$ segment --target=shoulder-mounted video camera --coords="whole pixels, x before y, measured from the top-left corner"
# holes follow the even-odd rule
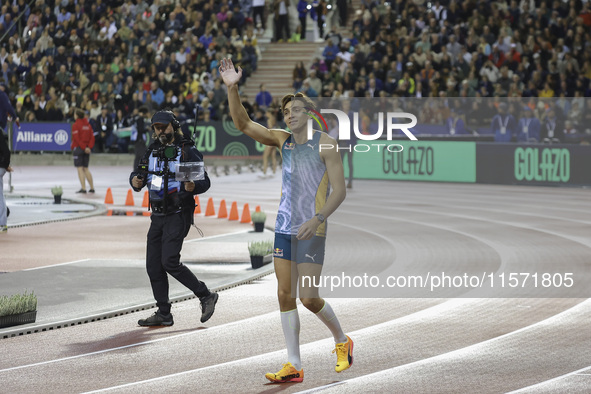
[[[174,160],[180,153],[180,147],[173,145],[164,145],[152,151],[152,156],[160,160],[165,161]]]

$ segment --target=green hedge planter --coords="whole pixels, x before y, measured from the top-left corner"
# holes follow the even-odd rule
[[[28,312],[14,315],[0,316],[0,328],[4,328],[9,327],[26,324],[33,323],[36,321],[36,317],[37,311],[31,311],[33,312]]]

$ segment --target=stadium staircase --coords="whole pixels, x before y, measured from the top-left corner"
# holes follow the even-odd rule
[[[281,98],[286,94],[293,92],[292,85],[293,80],[292,77],[293,70],[298,61],[302,61],[307,69],[313,62],[314,58],[320,56],[323,46],[323,42],[305,41],[301,41],[297,43],[259,43],[262,51],[262,60],[259,60],[257,69],[247,80],[242,91],[247,95],[250,102],[253,102],[259,90],[260,83],[265,83],[267,89],[273,97]]]
[[[258,42],[262,52],[262,58],[258,63],[257,70],[251,74],[242,88],[242,93],[247,95],[249,101],[253,103],[261,83],[265,83],[267,89],[273,97],[281,98],[286,94],[293,92],[292,85],[292,73],[297,61],[303,61],[304,65],[308,70],[316,57],[321,57],[325,44],[323,40],[317,38],[315,28],[316,22],[308,18],[306,36],[306,40],[295,43],[270,43],[268,37]],[[355,17],[354,13],[360,6],[362,0],[352,0],[349,4],[349,13],[347,27],[337,29],[344,36],[348,36],[352,30],[352,23]],[[334,15],[331,19],[338,23],[338,16]],[[331,30],[327,26],[325,34]]]

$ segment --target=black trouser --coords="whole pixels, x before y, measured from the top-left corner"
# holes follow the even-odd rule
[[[257,14],[260,18],[263,31],[266,27],[266,24],[264,15],[264,11],[265,7],[263,6],[258,6],[256,7],[252,7],[253,13],[253,23],[256,28],[256,24]]]
[[[290,38],[289,27],[288,15],[286,14],[284,15],[279,15],[277,19],[275,19],[275,25],[276,39],[277,41],[281,39],[287,40]]]
[[[305,40],[306,36],[306,24],[307,14],[303,17],[299,18],[301,26],[301,39],[304,40]]]
[[[152,215],[150,228],[147,237],[147,249],[146,268],[151,283],[153,294],[160,312],[166,314],[170,312],[171,306],[169,299],[169,286],[167,273],[172,276],[189,289],[198,297],[208,296],[210,292],[205,284],[197,279],[190,269],[180,262],[180,253],[184,239],[190,228],[193,214],[193,210],[184,210],[180,212],[163,216]]]
[[[348,5],[346,0],[337,0],[337,6],[339,13],[339,19],[340,25],[341,27],[345,27],[347,23],[348,9]]]

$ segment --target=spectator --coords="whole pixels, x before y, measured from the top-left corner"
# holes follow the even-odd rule
[[[301,31],[300,36],[301,40],[305,40],[306,38],[306,26],[308,11],[309,11],[308,7],[310,7],[307,1],[305,0],[299,0],[297,6],[298,16],[299,18]]]
[[[465,126],[465,122],[462,115],[454,106],[450,110],[450,117],[448,118],[446,123],[448,132],[451,135],[463,135],[470,134]]]
[[[265,146],[263,153],[263,162],[262,166],[263,176],[266,176],[267,170],[268,165],[269,167],[269,159],[271,159],[271,165],[272,174],[275,175],[277,166],[277,148],[272,146]],[[276,116],[274,112],[270,109],[265,112],[265,120],[263,123],[264,126],[269,129],[274,129],[279,128]]]
[[[254,73],[257,69],[257,57],[256,50],[252,44],[251,40],[247,38],[247,39],[243,41],[245,54],[247,55],[243,61],[247,61],[250,62],[250,67]]]
[[[252,0],[253,22],[258,29],[260,28],[260,34],[263,34],[266,28],[265,23],[265,17],[264,13],[265,7],[265,0]],[[257,16],[258,18],[261,21],[257,21]]]
[[[293,89],[297,91],[301,88],[303,80],[306,78],[306,74],[307,74],[306,70],[302,61],[297,61],[296,64],[292,73],[293,81],[292,85]]]
[[[564,133],[565,125],[564,121],[559,117],[557,116],[556,109],[551,106],[547,109],[546,114],[543,121],[541,132],[541,140],[544,142],[565,142],[565,137]]]
[[[316,4],[315,10],[317,25],[319,33],[319,37],[323,37],[324,35],[324,30],[326,18],[327,13],[328,13],[326,0],[319,0]]]
[[[98,152],[105,152],[109,151],[115,141],[115,138],[113,134],[114,125],[113,124],[113,118],[109,111],[108,107],[102,107],[100,115],[96,117],[94,135]]]
[[[305,95],[311,98],[318,97],[318,92],[311,88],[308,79],[304,80],[301,90],[299,91],[305,94]]]
[[[123,109],[118,109],[115,113],[115,117],[113,121],[113,125],[114,129],[113,131],[116,148],[118,153],[127,153],[130,140],[130,135],[123,137],[121,134],[123,129],[125,129],[131,126],[131,119],[123,113]]]
[[[528,106],[523,106],[523,115],[520,119],[518,124],[517,133],[517,142],[540,142],[540,132],[541,126],[539,121],[534,115],[532,108]]]
[[[318,92],[322,90],[322,81],[317,77],[317,73],[315,69],[311,69],[309,73],[308,81],[309,85],[314,91]]]
[[[336,58],[337,54],[339,53],[339,49],[338,45],[334,43],[335,42],[327,38],[326,42],[326,46],[323,51],[323,56],[326,63],[327,67],[330,67]]]
[[[56,106],[56,100],[51,100],[47,101],[46,110],[46,118],[45,120],[49,121],[53,121],[55,122],[64,120],[63,112],[58,108]]]
[[[275,30],[275,41],[280,42],[286,41],[290,36],[289,22],[288,13],[288,8],[290,4],[290,0],[274,0],[274,10],[275,18],[274,16]]]
[[[72,140],[71,147],[74,161],[74,165],[77,169],[79,180],[82,188],[75,193],[87,194],[86,183],[87,181],[90,188],[87,192],[94,193],[93,178],[88,168],[90,155],[95,142],[94,134],[91,126],[83,110],[77,109],[75,112],[75,121],[72,127]]]
[[[407,97],[412,96],[415,92],[415,82],[413,78],[411,78],[409,72],[405,72],[402,79],[398,82],[397,86],[396,91],[399,95]]]
[[[161,106],[164,101],[165,97],[165,95],[163,91],[159,86],[158,82],[157,81],[153,81],[152,83],[151,81],[150,95],[151,93],[151,99],[158,107]]]
[[[272,102],[272,96],[270,92],[266,90],[266,88],[265,84],[260,84],[259,88],[260,92],[256,95],[255,100],[256,104],[260,107],[265,108],[269,106]]]
[[[577,130],[573,122],[569,120],[567,120],[566,122],[565,120],[565,125],[563,133],[564,135],[564,142],[577,144],[581,142],[583,138],[582,134]]]
[[[498,114],[494,116],[491,122],[491,127],[494,137],[495,142],[510,142],[515,135],[517,134],[516,130],[517,126],[515,119],[508,111],[508,107],[506,103],[503,102],[498,104]]]
[[[555,96],[555,92],[554,91],[551,87],[549,82],[545,82],[544,84],[544,88],[539,92],[539,97],[544,98],[550,98]]]

